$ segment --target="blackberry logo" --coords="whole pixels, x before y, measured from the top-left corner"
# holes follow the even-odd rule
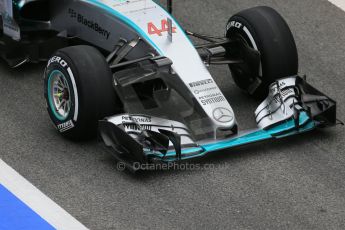
[[[79,23],[85,26],[101,35],[106,39],[108,40],[110,36],[111,33],[105,29],[96,22],[92,20],[89,20],[88,18],[77,12],[73,9],[68,9],[68,13],[70,16],[70,17],[74,19]]]

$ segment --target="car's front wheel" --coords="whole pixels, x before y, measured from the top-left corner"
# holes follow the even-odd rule
[[[112,82],[112,73],[104,57],[98,50],[93,47],[87,46],[75,46],[60,49],[51,57],[45,70],[44,89],[48,112],[53,123],[62,135],[73,140],[82,140],[96,136],[97,132],[98,120],[102,119],[107,116],[113,115],[121,111],[121,103],[114,89]]]
[[[288,25],[281,15],[273,9],[269,7],[260,6],[245,10],[238,13],[230,18],[227,27],[226,36],[230,39],[242,43],[242,45],[260,52],[260,61],[259,70],[252,70],[248,71],[247,66],[242,64],[234,64],[230,65],[230,69],[235,82],[239,87],[256,97],[261,99],[268,94],[268,86],[277,79],[298,74],[298,55],[295,41]]]

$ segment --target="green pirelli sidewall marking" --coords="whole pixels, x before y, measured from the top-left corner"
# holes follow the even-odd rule
[[[47,89],[49,106],[51,111],[52,111],[55,117],[56,118],[60,121],[63,121],[67,119],[58,114],[56,110],[55,111],[55,106],[53,100],[53,98],[51,96],[51,91],[50,93],[51,87],[51,80],[54,75],[59,74],[65,78],[65,76],[62,72],[58,70],[54,70],[49,74],[48,81]]]

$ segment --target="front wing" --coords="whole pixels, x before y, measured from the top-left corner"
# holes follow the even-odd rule
[[[241,132],[222,139],[218,139],[214,138],[196,141],[193,138],[191,130],[183,123],[161,118],[149,116],[142,114],[124,114],[104,119],[99,122],[99,128],[100,134],[106,146],[110,148],[118,160],[128,163],[129,167],[133,162],[148,163],[165,163],[188,160],[202,157],[208,154],[221,150],[228,149],[240,146],[271,139],[278,139],[310,131],[316,128],[320,128],[335,125],[337,121],[336,116],[336,102],[319,91],[306,82],[306,80],[298,76],[294,76],[288,78],[280,79],[271,85],[269,95],[265,101],[261,104],[255,112],[255,118],[258,126],[255,130]]]

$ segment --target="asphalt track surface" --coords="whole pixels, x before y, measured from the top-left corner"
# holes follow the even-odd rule
[[[51,125],[45,109],[43,94],[42,72],[44,65],[28,65],[11,71],[2,61],[0,67],[0,157],[53,200],[90,229],[212,229],[216,228],[239,229],[345,229],[345,141],[344,128],[339,126],[333,129],[321,130],[295,137],[289,138],[272,143],[268,142],[229,151],[224,151],[205,159],[200,163],[211,163],[212,167],[203,170],[187,171],[170,171],[148,172],[137,175],[118,171],[114,159],[102,150],[96,141],[85,143],[74,143],[62,139]],[[226,21],[234,13],[242,9],[259,5],[267,5],[275,8],[286,18],[295,36],[300,56],[300,72],[308,74],[309,82],[338,101],[338,118],[345,120],[344,92],[345,58],[345,13],[325,0],[305,0],[301,1],[283,0],[262,1],[250,0],[202,0],[188,0],[175,2],[175,14],[185,28],[202,33],[222,35]],[[255,126],[253,112],[258,103],[242,94],[232,82],[231,76],[226,67],[218,67],[212,71],[235,110],[242,129]]]

